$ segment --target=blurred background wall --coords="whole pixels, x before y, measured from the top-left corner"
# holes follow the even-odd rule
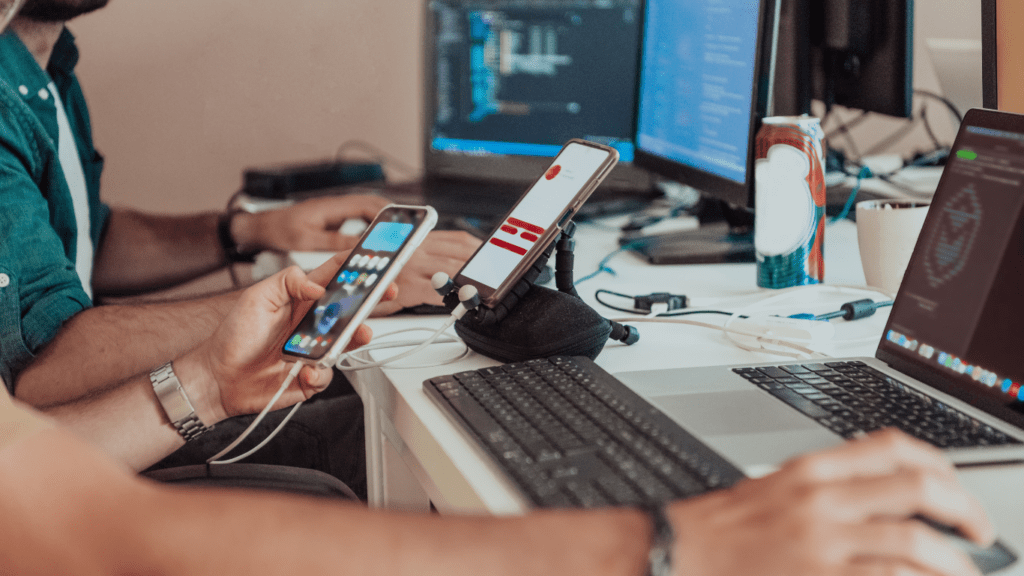
[[[165,213],[219,208],[239,186],[244,167],[331,157],[340,144],[351,139],[367,140],[407,163],[420,165],[420,76],[422,0],[111,0],[108,7],[70,23],[84,53],[78,71],[92,109],[97,144],[108,160],[103,184],[106,201]],[[916,0],[916,85],[935,90],[938,86],[923,42],[925,37],[976,38],[980,37],[980,0]],[[887,136],[901,121],[880,119],[862,124],[852,132],[865,148]],[[902,154],[929,147],[920,128],[891,150]],[[943,137],[951,141],[954,129],[947,120]]]

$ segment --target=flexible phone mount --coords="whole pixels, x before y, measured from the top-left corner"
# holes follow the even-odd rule
[[[593,328],[611,330],[602,338],[615,340],[631,345],[638,341],[639,335],[635,327],[620,324],[603,318],[580,298],[574,286],[574,272],[575,224],[570,221],[557,239],[551,242],[521,279],[495,308],[479,307],[469,312],[455,325],[460,334],[467,331],[485,332],[492,338],[500,339],[503,335],[499,325],[507,321],[518,324],[528,323],[543,316],[561,314],[570,322],[584,324],[576,327],[580,333],[591,333]],[[559,295],[546,288],[534,285],[552,255],[556,255],[555,266],[555,279]],[[460,303],[457,293],[457,287],[450,285],[445,288],[444,303],[451,310]],[[487,350],[477,350],[495,358],[494,342]],[[521,357],[529,353],[521,352],[517,354],[507,354],[501,359]],[[521,342],[509,342],[509,346],[518,346]],[[533,334],[534,338],[541,339],[545,335]],[[529,314],[531,318],[518,317]]]

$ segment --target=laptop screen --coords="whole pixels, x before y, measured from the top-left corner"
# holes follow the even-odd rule
[[[880,359],[886,352],[920,369],[910,373],[930,383],[938,379],[940,389],[1007,417],[1006,408],[1024,416],[1024,264],[1024,117],[990,111],[972,110],[962,125],[932,203],[879,348]]]

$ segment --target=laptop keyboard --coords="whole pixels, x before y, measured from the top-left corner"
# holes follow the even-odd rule
[[[727,487],[744,477],[743,473],[587,358],[558,357],[509,364],[435,378],[424,382],[424,390],[445,411],[473,435],[503,471],[535,505],[542,507],[593,507],[623,505],[645,505],[698,495],[719,488]]]
[[[941,448],[955,448],[1010,444],[1020,444],[1020,442],[964,413],[920,392],[860,361],[848,361],[780,366],[734,368],[735,372],[843,437],[848,438],[885,427],[896,427],[911,435]]]

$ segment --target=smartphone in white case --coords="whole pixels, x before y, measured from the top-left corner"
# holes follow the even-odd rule
[[[286,359],[328,367],[336,363],[359,326],[374,309],[401,269],[437,222],[437,215],[434,209],[428,206],[389,205],[382,210],[369,225],[344,263],[327,286],[325,293],[303,318],[283,345],[282,354]]]

